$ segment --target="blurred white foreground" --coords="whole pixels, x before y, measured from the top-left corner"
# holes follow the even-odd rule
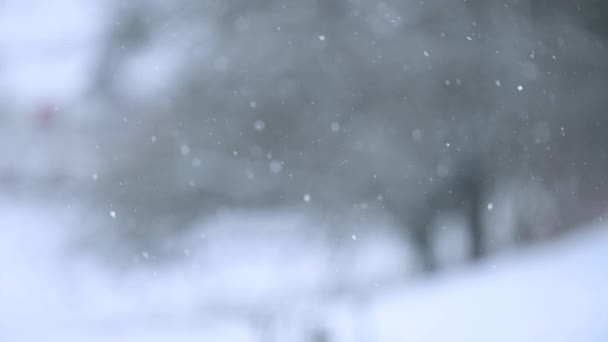
[[[390,237],[371,234],[346,235],[343,243],[330,243],[313,229],[303,229],[313,223],[297,215],[224,216],[203,224],[205,234],[198,231],[184,241],[184,258],[169,266],[147,267],[154,264],[154,256],[142,251],[141,256],[128,262],[139,263],[132,271],[118,271],[75,249],[73,237],[87,222],[74,206],[11,198],[0,200],[0,341],[7,341],[367,341],[608,341],[608,230],[596,227],[544,246],[487,260],[481,265],[449,272],[435,277],[402,282],[392,277],[406,260]]]

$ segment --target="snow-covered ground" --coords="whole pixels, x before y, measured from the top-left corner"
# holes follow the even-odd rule
[[[340,341],[608,341],[608,230],[599,226],[542,246],[501,255],[475,266],[457,269],[432,277],[407,280],[397,276],[407,265],[398,243],[386,233],[363,230],[344,236],[343,241],[328,240],[315,226],[318,222],[296,213],[241,213],[225,214],[199,224],[192,234],[182,238],[183,258],[168,264],[158,263],[153,254],[146,251],[125,262],[135,266],[124,270],[104,263],[78,247],[77,238],[91,218],[75,205],[28,199],[3,197],[0,203],[0,341],[306,341],[317,340]]]
[[[374,332],[374,339],[381,341],[445,341],[604,341],[608,340],[608,269],[604,266],[608,257],[608,232],[602,226],[592,230],[540,248],[487,261],[475,268],[402,287],[375,296],[366,315]]]

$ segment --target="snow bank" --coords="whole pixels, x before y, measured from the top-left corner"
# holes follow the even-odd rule
[[[171,265],[153,266],[154,255],[142,256],[142,266],[134,271],[119,271],[73,248],[74,231],[86,223],[80,210],[66,204],[10,198],[0,201],[0,341],[303,341],[323,333],[331,341],[394,341],[417,340],[432,341],[459,340],[470,341],[608,341],[608,270],[604,264],[608,257],[608,232],[597,227],[550,245],[492,259],[476,266],[405,284],[396,276],[405,265],[394,260],[402,258],[393,238],[358,230],[355,240],[350,233],[339,243],[332,242],[311,227],[318,223],[301,215],[286,213],[231,213],[201,224],[199,229],[185,238],[184,258]]]
[[[551,245],[518,254],[489,260],[474,269],[417,282],[413,285],[400,287],[373,297],[364,315],[374,340],[383,341],[523,341],[608,341],[608,269],[605,264],[608,259],[608,232],[599,228]]]

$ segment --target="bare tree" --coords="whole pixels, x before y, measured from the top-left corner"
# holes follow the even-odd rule
[[[305,2],[247,1],[227,2],[182,0],[167,5],[136,2],[118,9],[118,24],[113,25],[101,60],[96,91],[121,115],[107,118],[118,134],[108,142],[108,181],[103,183],[106,204],[126,209],[135,232],[157,225],[160,232],[170,232],[210,209],[226,206],[259,206],[304,204],[303,198],[315,198],[316,210],[333,210],[362,201],[372,203],[401,220],[405,232],[415,237],[425,268],[434,268],[429,224],[444,211],[457,210],[468,218],[472,245],[470,255],[474,260],[489,252],[484,244],[483,211],[496,186],[516,178],[546,184],[550,189],[567,177],[549,164],[564,166],[573,161],[554,151],[564,145],[561,132],[567,127],[572,140],[568,145],[593,151],[594,139],[585,139],[585,129],[603,129],[602,109],[605,103],[601,92],[607,87],[603,27],[594,15],[597,4],[587,4],[582,14],[570,15],[567,3],[551,6],[544,1],[500,2],[473,1],[457,3],[387,1],[382,3],[344,0]],[[134,54],[165,44],[175,49],[177,65],[165,91],[143,99],[134,99],[120,80]],[[600,170],[607,159],[603,155],[592,169]],[[159,218],[174,217],[169,224]]]

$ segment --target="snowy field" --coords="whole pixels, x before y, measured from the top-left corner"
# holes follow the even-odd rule
[[[546,245],[495,257],[473,267],[459,268],[437,276],[409,280],[394,276],[407,267],[398,245],[387,234],[364,232],[356,236],[346,236],[343,242],[329,242],[323,235],[315,234],[314,221],[293,213],[270,215],[262,213],[223,215],[205,222],[183,239],[184,258],[161,266],[146,250],[129,262],[138,266],[120,270],[77,248],[76,238],[87,220],[76,206],[24,198],[0,200],[0,341],[362,341],[608,341],[608,230],[598,225]]]
[[[91,223],[105,222],[109,231],[97,232],[98,236],[109,236],[117,228],[110,225],[122,217],[78,203],[41,197],[8,195],[16,191],[31,192],[49,182],[27,182],[51,175],[67,175],[79,187],[98,178],[96,155],[90,152],[96,127],[83,129],[94,111],[81,101],[88,91],[99,53],[106,19],[103,2],[20,0],[0,1],[0,98],[10,110],[0,113],[7,121],[0,129],[0,171],[9,170],[25,185],[14,189],[0,188],[0,342],[140,341],[289,342],[517,341],[522,342],[553,341],[608,342],[608,225],[601,224],[576,230],[558,240],[496,255],[475,266],[460,266],[435,276],[412,278],[413,260],[400,240],[389,233],[390,222],[367,222],[352,229],[347,221],[340,231],[329,229],[316,219],[294,212],[232,212],[196,223],[190,232],[172,241],[180,255],[169,262],[147,250],[134,251],[128,258],[117,252],[114,261],[98,258],[98,245],[90,244]],[[143,90],[167,82],[162,71],[170,70],[173,57],[165,45],[158,54],[168,65],[143,60],[133,73]],[[31,123],[41,104],[57,105],[68,119],[54,132],[39,133]],[[439,244],[446,260],[458,259],[458,232],[448,229]],[[501,234],[508,218],[495,218],[494,233]],[[53,194],[57,199],[74,190],[67,187],[64,192]],[[104,254],[112,254],[111,246],[104,245]],[[417,58],[431,58],[425,49]],[[506,206],[496,201],[487,208]],[[547,204],[547,197],[532,201]],[[536,70],[531,60],[524,63]],[[459,225],[451,218],[447,225]]]

